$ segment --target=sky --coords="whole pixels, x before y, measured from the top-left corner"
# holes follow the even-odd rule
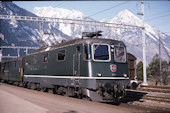
[[[131,12],[140,18],[142,17],[139,15],[137,15],[137,12],[141,12],[141,6],[140,1],[16,1],[12,3],[14,3],[19,6],[31,12],[33,11],[34,7],[47,7],[49,6],[61,8],[72,10],[78,10],[80,11],[91,18],[99,21],[105,19],[109,21],[121,11],[125,9],[129,10]],[[170,36],[170,1],[144,1],[144,21],[150,25],[156,28]]]

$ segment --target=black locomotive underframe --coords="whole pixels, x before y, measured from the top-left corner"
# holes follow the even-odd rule
[[[125,93],[124,89],[129,82],[129,80],[113,80],[115,79],[109,80],[105,80],[87,79],[67,78],[57,78],[39,77],[24,77],[24,84],[29,85],[33,84],[38,86],[42,88],[50,88],[54,90],[60,94],[63,94],[67,96],[77,96],[81,98],[83,97],[87,97],[91,99],[92,101],[105,102],[112,102],[123,97],[124,97]]]

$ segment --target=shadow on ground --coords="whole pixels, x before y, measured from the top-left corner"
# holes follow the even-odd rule
[[[71,110],[67,112],[62,112],[65,113],[79,113],[77,111]]]
[[[122,103],[126,103],[136,101],[138,101],[143,102],[139,99],[143,99],[141,98],[143,97],[148,93],[134,91],[126,91],[126,96],[122,99],[119,101]]]

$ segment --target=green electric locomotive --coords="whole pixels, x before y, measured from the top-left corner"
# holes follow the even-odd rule
[[[22,58],[23,65],[21,69],[23,69],[23,73],[17,74],[22,78],[20,82],[22,82],[23,86],[34,89],[45,90],[52,89],[56,93],[74,97],[85,98],[93,101],[104,102],[112,102],[119,99],[123,97],[125,93],[124,89],[125,89],[129,82],[128,71],[128,66],[126,48],[125,44],[121,41],[114,40],[110,39],[106,39],[98,38],[101,34],[101,32],[93,32],[89,33],[85,32],[81,39],[75,39],[68,41],[64,41],[55,45],[43,47],[39,49],[34,51]]]

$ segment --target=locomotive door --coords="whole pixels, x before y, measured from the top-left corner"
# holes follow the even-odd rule
[[[73,54],[73,79],[72,84],[74,84],[74,86],[78,87],[80,83],[79,84],[80,70],[80,55],[81,55],[80,51],[80,47],[79,46],[76,48],[76,52],[77,53]]]

